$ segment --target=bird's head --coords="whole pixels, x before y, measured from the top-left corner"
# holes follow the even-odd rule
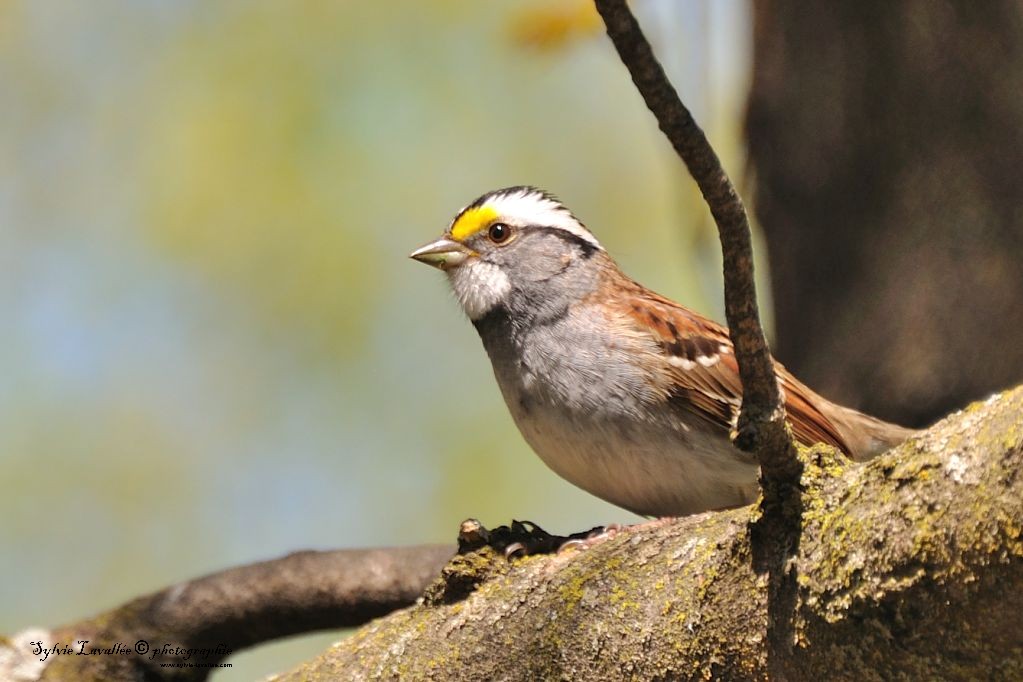
[[[536,312],[559,309],[594,286],[597,270],[584,266],[596,256],[606,257],[603,247],[586,227],[552,195],[534,187],[516,186],[484,194],[459,212],[443,235],[413,252],[411,258],[437,267],[447,274],[453,290],[467,316],[474,322],[498,307],[534,308]]]

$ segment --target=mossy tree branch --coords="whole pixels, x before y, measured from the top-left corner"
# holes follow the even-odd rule
[[[797,552],[791,559],[799,578],[792,606],[792,650],[782,665],[792,679],[1021,679],[1023,669],[1023,475],[1023,387],[958,412],[911,441],[865,465],[853,465],[825,445],[801,450],[803,518]],[[530,557],[511,563],[487,549],[455,558],[422,603],[372,623],[316,659],[283,676],[281,680],[360,679],[506,679],[774,679],[768,637],[769,582],[752,565],[750,521],[759,511],[749,507],[635,527],[591,549]]]
[[[793,650],[785,664],[793,679],[1023,679],[1023,410],[1023,386],[957,413],[891,452],[863,465],[853,465],[825,445],[802,451],[801,503],[805,510],[794,566],[799,577],[793,605]],[[750,521],[759,511],[749,507],[636,527],[588,550],[531,556],[511,563],[489,548],[454,557],[419,603],[374,622],[281,680],[355,679],[769,679],[768,582],[752,565]],[[305,555],[234,570],[165,590],[105,614],[48,633],[63,640],[85,637],[102,644],[137,636],[174,637],[173,604],[184,604],[185,633],[210,626],[206,616],[228,627],[226,636],[252,641],[248,617],[216,616],[217,601],[258,604],[266,597],[244,597],[245,589],[297,589],[294,604],[310,601],[316,609],[344,608],[331,592],[346,593],[345,585],[360,585],[358,603],[391,593],[400,597],[379,610],[413,599],[419,587],[405,581],[410,568],[420,571],[424,584],[451,549],[381,551],[382,563],[368,553],[341,553],[330,571],[316,564],[334,554]],[[0,640],[0,673],[11,679],[74,680],[200,680],[208,671],[199,669],[156,669],[118,656],[52,657],[19,679],[7,673],[28,658],[18,642]]]

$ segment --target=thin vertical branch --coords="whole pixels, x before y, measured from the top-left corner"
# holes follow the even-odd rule
[[[765,476],[771,477],[775,472],[789,478],[792,473],[787,442],[792,440],[778,433],[783,427],[784,409],[769,349],[759,316],[754,278],[751,232],[745,207],[705,135],[679,97],[624,0],[594,0],[606,25],[608,34],[650,111],[697,183],[718,227],[723,254],[726,317],[739,368],[743,394],[737,446],[757,452]]]
[[[769,575],[768,666],[773,679],[786,679],[793,638],[793,615],[797,596],[795,576],[789,561],[799,547],[801,507],[799,484],[802,470],[790,432],[785,423],[784,405],[774,368],[774,364],[759,317],[754,276],[751,230],[745,208],[705,135],[679,97],[624,0],[595,0],[595,5],[605,23],[608,34],[650,111],[697,183],[717,225],[723,253],[725,306],[728,325],[739,369],[743,398],[734,441],[738,447],[755,453],[761,469],[762,515],[753,528],[751,541],[756,569]]]

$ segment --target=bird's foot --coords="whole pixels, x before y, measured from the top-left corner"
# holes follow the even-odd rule
[[[615,536],[624,527],[618,524],[597,527],[565,536],[556,535],[549,533],[531,521],[513,521],[510,526],[501,526],[488,530],[476,519],[468,519],[461,524],[458,540],[459,552],[464,554],[486,546],[504,554],[509,560],[535,554],[551,554],[573,549],[587,549]]]
[[[605,526],[599,526],[592,529],[568,536],[562,544],[557,549],[558,553],[575,549],[580,550],[585,550],[612,538],[627,527],[616,523]]]

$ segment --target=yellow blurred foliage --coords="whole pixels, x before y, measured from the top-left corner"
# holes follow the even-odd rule
[[[556,3],[547,2],[531,7],[522,9],[513,17],[509,27],[510,36],[515,43],[527,47],[542,50],[554,50],[562,48],[576,39],[589,37],[603,30],[603,24],[591,0],[564,0]]]

